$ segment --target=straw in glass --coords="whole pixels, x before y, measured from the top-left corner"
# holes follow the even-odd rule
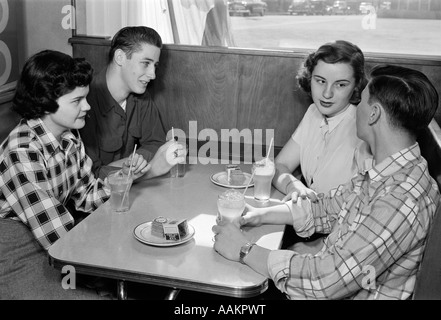
[[[268,160],[270,153],[274,138],[272,138],[270,144],[269,148],[268,149],[266,159]]]
[[[134,157],[137,147],[136,143],[133,151],[131,160],[129,170],[128,177],[129,179],[132,173],[132,169]],[[120,208],[122,208],[125,198],[129,190],[130,186],[130,184],[128,184],[123,196],[123,198],[120,205]]]
[[[255,171],[254,170],[247,185],[243,193],[243,195],[244,197],[247,190],[251,183],[254,176]],[[274,138],[272,138],[270,143],[269,150],[268,148],[266,159],[270,158],[269,157]]]
[[[244,197],[247,190],[251,183],[254,176],[255,171],[253,171],[249,181],[243,193],[243,195]]]

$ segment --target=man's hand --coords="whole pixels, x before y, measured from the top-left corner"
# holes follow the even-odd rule
[[[178,163],[182,163],[186,161],[187,150],[186,150],[185,146],[173,140],[170,140],[160,147],[153,158],[151,162],[151,170],[147,173],[149,178],[166,174],[172,167]]]
[[[241,231],[238,226],[230,222],[224,221],[219,221],[212,228],[214,235],[213,240],[214,242],[213,249],[229,260],[238,261],[240,260],[240,251],[241,247],[249,241],[244,235]]]
[[[151,166],[144,158],[143,156],[136,153],[135,153],[132,160],[132,154],[130,157],[126,158],[125,159],[122,165],[122,170],[124,174],[128,175],[130,170],[133,178],[133,180],[135,180],[141,177],[150,170]]]

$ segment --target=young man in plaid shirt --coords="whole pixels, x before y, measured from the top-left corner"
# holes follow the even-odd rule
[[[296,205],[290,202],[275,207],[265,208],[248,207],[248,211],[241,221],[242,225],[254,226],[264,224],[291,224],[298,235],[306,237],[315,232],[327,233],[322,250],[316,254],[300,254],[291,250],[269,250],[253,243],[235,225],[222,222],[212,228],[215,235],[214,249],[226,258],[244,263],[260,273],[272,279],[277,288],[292,299],[408,299],[413,293],[417,271],[424,251],[426,239],[435,211],[440,202],[440,196],[437,184],[429,174],[426,160],[422,158],[416,138],[419,130],[425,128],[433,118],[438,105],[438,95],[433,85],[421,72],[397,66],[382,66],[372,69],[370,83],[364,90],[356,113],[357,135],[369,144],[374,158],[366,161],[364,170],[352,178],[350,182],[330,191],[324,198],[315,203],[298,198]]]

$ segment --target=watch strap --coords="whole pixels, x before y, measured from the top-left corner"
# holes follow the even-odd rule
[[[243,264],[245,264],[244,259],[249,253],[253,247],[257,243],[253,243],[247,242],[246,244],[241,247],[240,253],[240,257],[239,261]]]

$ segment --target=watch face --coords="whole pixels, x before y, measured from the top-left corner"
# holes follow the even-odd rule
[[[241,253],[247,254],[251,245],[251,244],[248,243],[244,245],[241,247]]]
[[[244,263],[243,259],[249,252],[253,245],[253,244],[248,243],[246,244],[241,247],[240,254],[240,262],[243,263]]]

